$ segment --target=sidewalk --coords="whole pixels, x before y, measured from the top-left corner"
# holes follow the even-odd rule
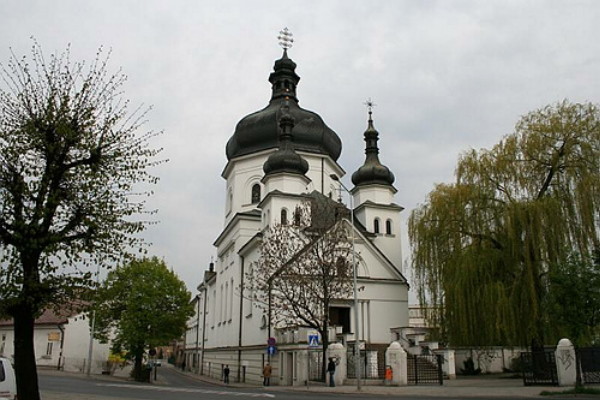
[[[312,393],[347,394],[363,393],[373,395],[385,395],[419,397],[437,397],[441,398],[450,397],[457,398],[488,397],[517,399],[522,398],[540,398],[541,391],[552,391],[561,392],[568,388],[562,387],[524,386],[521,379],[512,379],[504,375],[484,375],[471,377],[461,377],[451,380],[445,380],[443,385],[415,385],[397,387],[378,385],[363,385],[358,393],[356,386],[347,385],[334,387],[312,384],[308,388],[304,386],[270,386],[264,390],[274,393],[278,392],[303,391]],[[115,400],[115,397],[73,395],[55,392],[42,392],[42,400]],[[221,381],[203,376],[199,376],[191,372],[186,372],[168,366],[179,373],[203,382],[225,387],[238,388],[258,388],[257,384],[235,383],[225,385]],[[116,376],[93,375],[89,379],[100,380],[127,381],[126,373],[123,371]],[[54,371],[51,374],[69,374],[64,372]],[[154,384],[161,385],[165,384],[160,380]],[[120,400],[133,400],[128,398],[120,398]]]
[[[522,379],[510,378],[504,374],[462,377],[450,380],[444,380],[444,385],[423,385],[395,386],[373,385],[362,385],[359,393],[356,387],[348,385],[333,387],[313,383],[308,387],[304,386],[271,386],[265,389],[271,392],[284,391],[304,391],[314,393],[324,393],[353,394],[362,393],[374,395],[386,395],[420,397],[441,397],[466,398],[473,397],[520,398],[541,398],[540,393],[544,391],[561,392],[569,388],[550,386],[524,386]],[[208,383],[235,388],[256,388],[256,385],[241,383],[232,383],[226,386],[221,381],[203,376],[199,376],[191,372],[176,370],[180,373]]]

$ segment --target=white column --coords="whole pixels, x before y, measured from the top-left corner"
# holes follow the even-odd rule
[[[390,345],[386,351],[386,360],[387,366],[391,367],[392,371],[392,378],[390,384],[396,386],[403,385],[407,385],[408,382],[407,377],[407,356],[405,351],[397,341],[393,341]]]
[[[336,363],[336,368],[335,372],[334,379],[336,386],[340,386],[343,385],[347,375],[347,360],[346,362],[347,351],[343,345],[339,343],[333,343],[328,346],[327,354],[327,358],[333,358]],[[329,375],[326,376],[327,382],[329,382]]]

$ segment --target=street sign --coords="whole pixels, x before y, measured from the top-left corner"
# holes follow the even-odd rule
[[[267,347],[267,353],[272,356],[275,355],[275,354],[277,350],[276,351],[276,346],[271,346],[271,345]]]
[[[310,331],[312,332],[308,332],[307,340],[308,344],[308,346],[312,348],[316,348],[320,347],[319,341],[319,337],[318,332],[314,331]]]

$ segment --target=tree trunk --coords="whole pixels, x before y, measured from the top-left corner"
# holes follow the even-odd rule
[[[143,354],[143,350],[137,349],[134,350],[135,354],[133,376],[136,381],[145,381],[145,378],[143,374],[142,367]]]
[[[15,367],[18,398],[22,400],[40,400],[38,381],[36,366],[34,344],[34,313],[30,306],[22,304],[14,308],[13,319],[14,317],[14,337]]]
[[[327,350],[329,343],[329,334],[328,336],[329,326],[328,321],[324,321],[323,327],[323,331],[321,332],[323,349],[322,356],[322,377],[323,381],[327,383]]]

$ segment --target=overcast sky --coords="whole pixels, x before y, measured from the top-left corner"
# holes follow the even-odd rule
[[[150,252],[163,258],[194,291],[215,251],[212,245],[224,224],[225,181],[219,176],[226,163],[225,145],[240,118],[265,106],[270,98],[269,73],[282,52],[276,37],[284,26],[293,31],[295,42],[288,55],[298,64],[300,106],[318,113],[341,138],[344,146],[339,162],[348,174],[343,180],[350,187],[350,175],[364,162],[365,99],[375,100],[374,121],[380,135],[380,160],[396,174],[397,203],[405,207],[403,221],[418,204],[424,202],[435,183],[451,181],[457,158],[462,151],[492,146],[512,130],[520,115],[563,99],[597,102],[600,85],[600,1],[424,1],[291,1],[115,0],[91,1],[3,0],[0,4],[0,62],[7,62],[11,47],[17,55],[30,54],[33,35],[46,53],[61,52],[70,43],[74,60],[92,60],[99,46],[112,49],[111,69],[122,68],[129,78],[124,91],[133,104],[154,105],[146,128],[165,131],[156,141],[170,161],[154,171],[162,178],[148,207],[158,209],[159,224],[149,227],[144,235],[152,244]],[[403,232],[404,257],[408,257],[408,242]]]

